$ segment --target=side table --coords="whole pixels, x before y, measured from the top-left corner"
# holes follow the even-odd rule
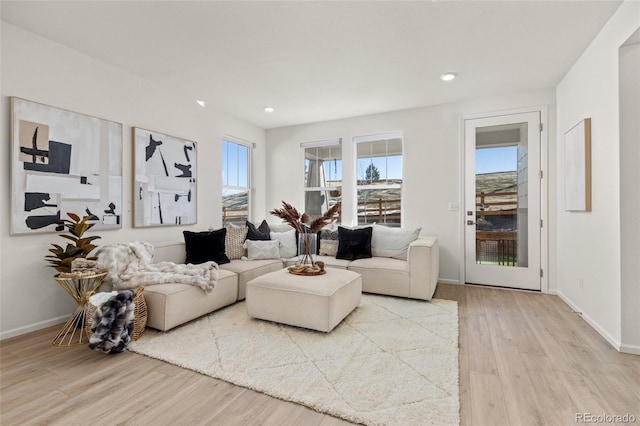
[[[53,345],[58,346],[67,346],[84,344],[88,343],[88,338],[85,332],[86,314],[86,307],[88,300],[87,293],[95,291],[102,283],[108,271],[98,271],[88,274],[85,272],[79,273],[59,274],[54,277],[57,283],[77,302],[78,306],[72,315],[52,341]]]

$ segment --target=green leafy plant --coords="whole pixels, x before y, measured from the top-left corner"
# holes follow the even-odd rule
[[[91,242],[102,237],[96,236],[83,237],[85,232],[95,225],[87,221],[96,219],[95,215],[88,215],[81,218],[77,215],[73,213],[66,213],[70,219],[62,219],[58,221],[67,229],[68,233],[59,235],[62,237],[71,241],[71,243],[67,243],[65,248],[57,244],[52,244],[53,248],[48,249],[53,254],[45,256],[45,260],[49,261],[51,267],[62,273],[71,272],[71,263],[78,258],[85,258],[89,260],[96,260],[97,258],[88,256],[97,246]]]

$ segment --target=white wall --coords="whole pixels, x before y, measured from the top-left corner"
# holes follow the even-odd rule
[[[618,49],[640,25],[640,2],[626,1],[619,8],[577,62],[557,86],[557,171],[558,178],[557,207],[557,247],[558,259],[556,280],[560,296],[582,314],[585,319],[615,346],[619,348],[621,341],[620,202],[620,152],[618,74]],[[591,117],[592,135],[592,211],[587,213],[566,212],[563,207],[564,193],[564,181],[560,165],[564,164],[562,144],[565,132],[586,117]]]
[[[626,352],[640,353],[640,298],[640,228],[640,83],[640,43],[620,48],[619,58],[620,128],[620,202],[621,262],[621,297],[622,305],[621,340]],[[635,33],[640,39],[640,29]]]
[[[258,144],[254,154],[256,192],[253,208],[257,212],[265,211],[265,130],[213,110],[199,107],[194,100],[117,69],[2,21],[0,129],[4,142],[0,157],[3,172],[1,185],[0,232],[0,337],[5,338],[63,321],[75,309],[74,301],[53,281],[54,270],[46,267],[43,259],[52,242],[59,242],[60,237],[50,234],[10,236],[10,125],[9,96],[14,96],[123,123],[123,226],[122,230],[101,232],[102,239],[96,242],[102,245],[124,241],[142,240],[153,242],[182,239],[182,227],[133,229],[131,208],[132,192],[131,126],[145,128],[198,142],[198,224],[188,229],[201,230],[221,225],[221,137],[229,135]]]
[[[300,143],[327,139],[342,138],[343,152],[352,153],[352,137],[402,130],[404,134],[403,173],[403,226],[408,227],[422,226],[422,235],[438,236],[440,247],[440,277],[442,282],[460,282],[461,234],[462,212],[449,211],[449,202],[457,202],[462,209],[460,155],[461,119],[468,115],[536,106],[547,106],[550,120],[543,116],[543,121],[549,126],[552,146],[554,133],[554,91],[550,89],[526,93],[472,100],[463,102],[305,125],[267,130],[267,179],[269,183],[266,196],[267,209],[278,208],[282,199],[299,207],[304,207],[303,188],[303,171]],[[351,159],[346,156],[343,160],[344,174],[349,175],[347,168]],[[347,205],[354,200],[351,195],[342,201]]]

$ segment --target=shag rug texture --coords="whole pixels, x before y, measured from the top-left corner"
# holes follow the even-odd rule
[[[436,299],[427,302],[364,294],[361,303],[344,321],[328,334],[249,318],[243,301],[165,333],[148,330],[141,339],[129,345],[129,350],[152,357],[285,400],[294,402],[353,422],[372,425],[459,425],[458,316],[456,302]]]

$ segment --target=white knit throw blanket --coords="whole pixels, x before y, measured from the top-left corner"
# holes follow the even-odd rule
[[[210,293],[215,286],[218,276],[218,264],[212,261],[196,265],[190,264],[178,264],[171,262],[165,262],[153,263],[153,246],[145,242],[130,242],[101,247],[97,252],[98,262],[98,267],[109,269],[105,281],[117,290],[132,289],[142,286],[147,286],[155,284],[174,283],[190,284],[202,288],[205,293]]]

